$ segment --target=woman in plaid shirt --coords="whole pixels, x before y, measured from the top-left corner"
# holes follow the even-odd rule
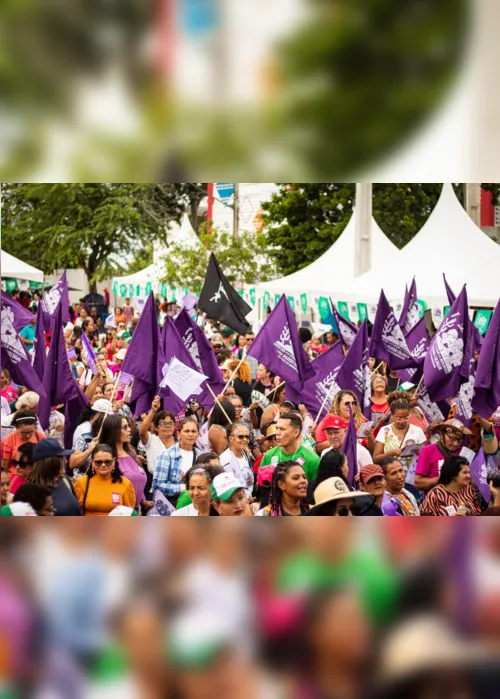
[[[180,421],[178,435],[179,441],[167,450],[158,456],[152,486],[153,491],[160,490],[175,507],[179,496],[187,487],[182,481],[183,476],[194,464],[199,453],[195,446],[199,433],[198,423],[195,417],[187,417]]]

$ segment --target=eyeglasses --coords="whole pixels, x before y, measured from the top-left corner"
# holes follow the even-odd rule
[[[344,404],[346,406],[355,406],[357,405],[356,401],[345,401]]]
[[[249,435],[235,435],[235,439],[236,438],[242,441],[249,441]]]
[[[215,344],[211,346],[214,348],[212,349],[222,349],[222,345],[220,344]]]
[[[246,342],[249,343],[253,342],[254,338],[253,337],[251,338],[246,338]]]
[[[31,431],[27,432],[19,431],[19,435],[22,437],[29,437],[33,435],[35,430],[34,429]]]
[[[175,426],[175,423],[173,422],[159,422],[159,426],[162,427],[170,427]]]
[[[448,429],[443,431],[443,435],[444,434],[454,441],[462,441],[466,438],[465,437],[464,435],[455,431],[451,429]]]
[[[108,466],[112,465],[114,460],[94,460],[94,464],[97,466]]]

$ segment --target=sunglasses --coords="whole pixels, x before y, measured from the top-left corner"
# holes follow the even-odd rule
[[[222,349],[222,345],[220,344],[215,344],[211,346],[214,348],[212,349]]]
[[[97,466],[108,466],[112,465],[114,460],[94,460],[94,464]]]
[[[345,400],[344,405],[349,406],[356,406],[357,404],[357,402],[355,401],[346,401]]]
[[[357,514],[358,509],[356,505],[344,506],[346,505],[342,506],[339,506],[336,511],[339,517],[340,516],[349,516],[349,513],[353,515]]]
[[[247,435],[235,435],[236,438],[242,441],[247,441],[249,440],[249,436]]]

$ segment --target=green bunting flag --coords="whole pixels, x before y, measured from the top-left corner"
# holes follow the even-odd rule
[[[16,291],[18,288],[18,284],[16,279],[6,279],[5,281],[6,291],[10,293],[11,292]]]
[[[357,306],[359,319],[361,322],[368,318],[368,311],[367,304],[362,303],[358,303]]]
[[[339,314],[343,317],[348,320],[350,320],[350,318],[348,308],[348,304],[345,302],[339,301],[337,305],[337,307]]]
[[[118,283],[116,280],[113,285],[113,294],[116,295],[118,294]]]
[[[288,296],[287,299],[290,306],[293,312],[295,311],[295,307],[294,297],[292,296]]]
[[[127,288],[125,284],[121,284],[120,287],[119,292],[120,290],[120,297],[125,298],[125,297],[127,293]]]
[[[303,314],[307,313],[308,306],[307,295],[306,293],[302,293],[300,296],[301,309],[303,313]]]
[[[167,285],[164,283],[162,283],[161,286],[161,297],[165,299],[167,298]]]
[[[321,296],[318,300],[318,312],[320,316],[321,320],[328,318],[331,313],[331,309],[329,300],[327,297]]]
[[[129,296],[132,298],[134,295],[134,286],[131,284],[129,288]]]
[[[255,306],[256,295],[256,291],[255,288],[251,288],[249,294],[250,292],[250,302],[252,306]]]
[[[29,287],[33,289],[38,289],[42,287],[42,283],[40,282],[29,281]]]
[[[152,290],[152,283],[150,282],[149,281],[146,285],[145,292],[146,297],[147,295],[148,297]]]
[[[267,311],[268,308],[270,303],[270,293],[267,291],[265,291],[263,295],[263,303],[264,311]]]
[[[493,311],[491,310],[482,309],[477,311],[474,320],[474,324],[478,329],[481,335],[485,335],[490,322]]]
[[[275,294],[274,301],[274,303],[275,307],[278,303],[281,297],[281,295],[279,294]]]
[[[427,308],[427,306],[426,302],[420,299],[417,300],[417,301],[419,309],[419,315],[420,319],[423,317],[425,312]]]
[[[443,317],[447,317],[446,316],[448,313],[450,309],[450,305],[446,306],[445,305],[443,313]]]

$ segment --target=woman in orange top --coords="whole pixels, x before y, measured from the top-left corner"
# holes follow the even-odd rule
[[[11,475],[15,475],[18,457],[18,449],[20,445],[30,442],[35,443],[45,438],[45,434],[37,430],[37,419],[36,412],[25,410],[18,410],[13,417],[11,424],[14,429],[14,431],[2,440],[2,469],[8,471]]]
[[[112,449],[108,445],[100,444],[94,449],[91,467],[87,475],[81,477],[73,485],[84,516],[107,516],[112,510],[121,505],[135,507],[136,498],[132,483],[122,475],[117,462],[113,455]]]

